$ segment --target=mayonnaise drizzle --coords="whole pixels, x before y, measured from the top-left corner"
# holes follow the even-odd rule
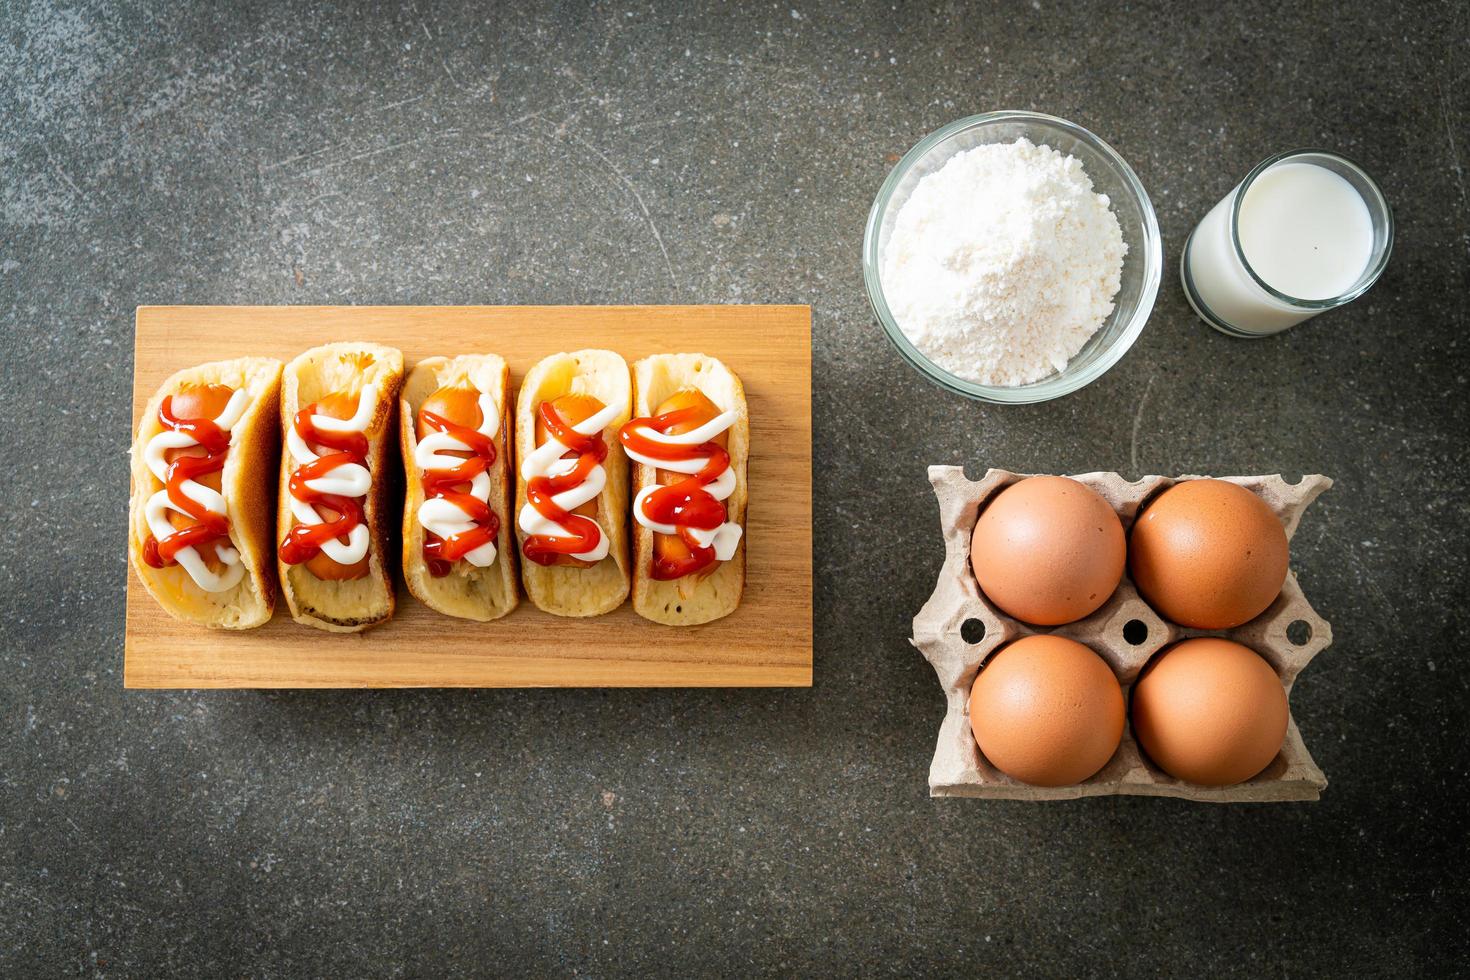
[[[478,525],[458,506],[445,498],[432,498],[424,501],[416,514],[424,529],[444,539],[473,529]],[[471,447],[447,433],[434,431],[418,442],[414,452],[415,464],[423,471],[452,469],[464,462],[463,458],[442,453],[471,451]],[[491,390],[495,386],[488,367],[482,366],[471,380],[479,392],[478,405],[483,420],[477,431],[492,439],[498,434],[502,410]],[[488,567],[495,561],[498,550],[491,540],[464,555],[464,559],[477,567]],[[491,480],[487,471],[474,475],[470,485],[469,494],[488,505]]]
[[[537,477],[555,477],[571,471],[576,465],[577,457],[566,459],[560,458],[570,449],[553,436],[549,436],[548,441],[532,451],[520,465],[521,478],[528,481]],[[594,499],[601,493],[606,483],[606,469],[600,464],[593,468],[582,483],[551,498],[557,506],[569,512]],[[545,518],[528,502],[518,512],[518,527],[528,535],[566,538],[575,537],[563,524]],[[612,404],[572,427],[579,434],[587,436],[600,432],[626,411],[626,405]],[[598,542],[592,549],[570,556],[583,561],[596,562],[607,556],[609,549],[608,538],[599,525]]]
[[[144,460],[150,472],[165,486],[151,495],[145,504],[145,520],[153,537],[160,542],[177,530],[168,520],[167,510],[188,514],[169,499],[167,485],[169,465],[165,455],[171,450],[186,449],[200,444],[183,431],[163,430],[149,439],[144,448]],[[223,567],[218,573],[209,569],[196,548],[191,546],[180,549],[174,559],[202,590],[212,593],[227,591],[235,586],[244,575],[244,567],[237,549],[216,542],[215,551]],[[186,480],[179,487],[183,494],[212,513],[226,515],[226,503],[222,494],[193,480]],[[230,432],[233,446],[233,429],[250,405],[250,397],[244,389],[235,389],[223,410],[213,421],[221,430]]]
[[[644,423],[633,429],[649,441],[670,446],[684,446],[699,445],[710,441],[731,427],[739,416],[735,411],[726,411],[693,430],[678,434],[665,434]],[[727,521],[719,527],[708,530],[688,528],[689,534],[702,547],[713,547],[717,561],[728,561],[733,557],[744,530],[738,523]],[[659,469],[689,475],[698,474],[709,462],[709,456],[680,460],[666,460],[642,454],[631,448],[624,447],[628,456],[636,461]],[[656,522],[646,516],[643,505],[648,496],[660,489],[661,485],[655,482],[641,489],[633,500],[633,515],[640,524],[656,533],[674,535],[680,532],[679,526]],[[727,465],[713,481],[703,488],[718,501],[726,501],[736,489],[736,477],[732,466]]]
[[[372,487],[372,476],[363,464],[349,463],[335,467],[322,477],[306,482],[306,486],[318,492],[346,497],[364,497]],[[312,414],[312,423],[318,430],[337,432],[363,432],[371,422],[377,403],[377,386],[369,383],[361,389],[357,408],[352,418],[344,420],[317,413]],[[338,564],[352,565],[361,561],[367,553],[371,534],[364,523],[359,523],[348,533],[348,542],[344,545],[338,537],[322,543],[321,551]],[[287,447],[298,468],[320,458],[307,444],[293,423],[287,430]],[[324,523],[314,506],[288,494],[291,513],[301,524],[314,525]]]

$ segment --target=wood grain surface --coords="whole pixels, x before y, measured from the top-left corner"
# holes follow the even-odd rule
[[[280,599],[274,621],[256,631],[229,633],[190,626],[169,618],[129,573],[125,643],[125,686],[135,688],[810,686],[812,665],[810,309],[803,306],[694,306],[686,307],[139,307],[136,318],[132,431],[145,403],[170,373],[199,363],[251,354],[289,359],[307,347],[331,341],[373,341],[400,347],[409,366],[426,356],[497,352],[510,363],[513,387],[536,360],[558,351],[605,346],[632,360],[660,352],[700,352],[721,358],[744,382],[751,415],[750,506],[747,522],[748,573],[743,603],[733,615],[705,626],[673,629],[642,620],[626,605],[604,617],[576,620],[545,615],[523,599],[517,611],[494,623],[474,623],[439,615],[418,602],[398,583],[398,613],[390,623],[357,635],[332,635],[292,623]]]

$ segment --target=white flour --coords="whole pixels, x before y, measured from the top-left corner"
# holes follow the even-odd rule
[[[1127,247],[1107,196],[1096,193],[1079,160],[1022,139],[1014,143],[981,145],[954,155],[942,168],[919,181],[898,215],[883,258],[882,281],[887,302],[901,330],[932,362],[960,377],[980,384],[1010,386],[1033,382],[1062,369],[1103,323],[1112,310]]]

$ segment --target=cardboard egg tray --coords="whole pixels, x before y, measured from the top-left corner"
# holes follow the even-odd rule
[[[930,795],[1026,800],[1056,800],[1105,795],[1165,796],[1204,802],[1255,802],[1317,800],[1327,780],[1306,749],[1294,719],[1289,720],[1283,748],[1270,765],[1253,779],[1229,787],[1204,787],[1182,782],[1162,772],[1142,755],[1127,725],[1118,751],[1098,773],[1080,784],[1051,788],[1023,784],[999,772],[980,753],[969,725],[968,696],[979,669],[993,651],[1014,639],[1037,632],[1050,632],[1085,643],[1110,665],[1127,694],[1142,669],[1156,653],[1176,641],[1195,636],[1224,636],[1257,651],[1275,668],[1289,697],[1295,677],[1332,640],[1331,626],[1310,607],[1291,571],[1279,596],[1263,614],[1236,629],[1220,631],[1191,630],[1166,621],[1139,596],[1128,574],[1102,608],[1083,620],[1050,629],[1037,629],[1000,613],[981,592],[970,568],[970,537],[983,505],[997,492],[1027,476],[991,468],[979,481],[968,480],[960,466],[931,466],[929,476],[939,503],[947,555],[933,594],[914,620],[912,642],[933,665],[948,702],[930,772]],[[1310,475],[1294,486],[1274,475],[1222,478],[1251,490],[1271,507],[1291,539],[1306,507],[1333,483],[1327,476]],[[1197,477],[1147,477],[1131,483],[1115,473],[1092,473],[1071,477],[1097,491],[1117,511],[1126,534],[1147,500],[1176,483]],[[984,636],[971,644],[962,635],[962,627],[972,619],[984,625]],[[1289,626],[1304,622],[1309,636],[1298,644],[1288,637]]]

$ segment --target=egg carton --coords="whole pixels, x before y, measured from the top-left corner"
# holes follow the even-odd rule
[[[1277,672],[1288,695],[1299,672],[1332,641],[1331,627],[1309,604],[1290,570],[1280,595],[1264,613],[1236,629],[1215,631],[1191,630],[1165,620],[1141,598],[1128,575],[1101,608],[1083,620],[1050,629],[1032,627],[1000,612],[981,592],[970,566],[970,538],[982,507],[994,494],[1029,475],[991,468],[978,482],[967,479],[961,466],[931,466],[928,473],[939,503],[946,558],[933,594],[913,621],[912,641],[935,669],[948,702],[929,776],[931,795],[1023,800],[1058,800],[1107,795],[1161,796],[1206,802],[1262,802],[1316,800],[1328,781],[1309,755],[1294,719],[1290,718],[1282,750],[1267,768],[1251,780],[1228,787],[1203,787],[1178,780],[1161,771],[1141,753],[1128,724],[1117,752],[1099,772],[1080,784],[1045,788],[1021,783],[1000,772],[983,757],[971,732],[968,703],[971,687],[983,662],[998,648],[1022,636],[1044,631],[1077,640],[1100,654],[1114,672],[1127,695],[1142,668],[1164,647],[1191,636],[1220,636],[1239,642],[1263,656]],[[1310,474],[1294,485],[1272,475],[1220,478],[1249,489],[1270,506],[1291,539],[1306,507],[1333,483],[1328,477]],[[1071,477],[1098,492],[1116,510],[1126,533],[1148,499],[1181,481],[1199,478],[1149,476],[1132,483],[1115,473],[1090,473]],[[961,631],[971,619],[984,625],[983,637],[967,642]],[[1307,637],[1298,644],[1288,634],[1289,627],[1304,622]],[[1302,626],[1290,632],[1300,639]]]

